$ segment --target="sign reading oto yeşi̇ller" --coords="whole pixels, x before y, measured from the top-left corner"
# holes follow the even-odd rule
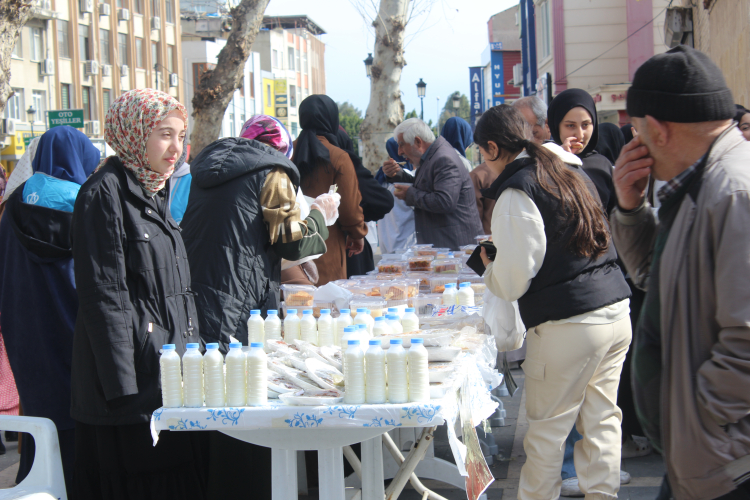
[[[59,126],[67,125],[76,128],[84,128],[83,110],[74,110],[70,109],[68,110],[53,110],[48,112],[48,121],[50,129]]]

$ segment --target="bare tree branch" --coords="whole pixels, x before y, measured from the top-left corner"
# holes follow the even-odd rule
[[[7,101],[13,94],[10,84],[11,74],[10,68],[11,62],[11,54],[23,27],[31,16],[33,8],[33,4],[31,0],[0,0],[0,114],[4,111]]]

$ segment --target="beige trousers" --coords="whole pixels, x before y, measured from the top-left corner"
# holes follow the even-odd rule
[[[553,500],[559,497],[562,482],[561,473],[565,441],[574,423],[584,438],[575,444],[574,459],[580,487],[586,499],[616,499],[620,484],[621,440],[621,411],[616,405],[618,386],[623,363],[631,340],[631,320],[627,317],[612,324],[600,325],[573,323],[557,325],[541,325],[527,332],[527,355],[522,367],[525,373],[526,407],[529,429],[523,443],[527,459],[521,471],[518,500]]]

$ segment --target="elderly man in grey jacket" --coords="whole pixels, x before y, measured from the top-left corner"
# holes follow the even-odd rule
[[[705,54],[683,45],[651,58],[636,71],[627,99],[627,110],[639,135],[625,147],[616,163],[614,178],[619,204],[610,217],[616,247],[635,282],[648,290],[633,343],[633,378],[637,411],[645,432],[665,458],[669,480],[676,500],[750,499],[750,304],[750,147],[732,121],[734,110],[732,95],[716,65]],[[644,196],[649,175],[668,183],[657,192],[661,203],[657,216]]]
[[[415,209],[415,224],[418,243],[432,243],[436,247],[448,248],[456,250],[461,246],[473,243],[475,237],[483,232],[475,200],[473,184],[468,172],[451,145],[442,137],[436,138],[428,126],[420,119],[412,118],[406,120],[397,126],[393,135],[399,146],[398,153],[409,159],[416,169],[414,177],[406,174],[392,158],[384,163],[383,171],[395,185],[394,196],[403,200]]]

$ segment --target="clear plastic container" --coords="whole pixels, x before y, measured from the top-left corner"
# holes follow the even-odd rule
[[[330,309],[322,309],[320,317],[317,324],[318,328],[318,346],[332,346],[335,341],[333,322]]]
[[[475,306],[483,306],[483,300],[484,294],[486,290],[486,285],[483,283],[471,283],[471,287],[474,292]]]
[[[335,339],[334,344],[340,347],[345,346],[342,339],[344,334],[345,328],[353,323],[353,319],[351,316],[349,309],[342,309],[339,317],[334,319]]]
[[[387,301],[396,300],[406,300],[409,295],[409,284],[404,281],[390,281],[392,282],[383,283],[380,287],[380,291],[381,297]]]
[[[457,274],[461,271],[463,264],[462,260],[459,258],[446,258],[444,259],[440,259],[433,261],[432,266],[432,272],[436,274]]]
[[[409,402],[428,402],[430,399],[429,374],[428,365],[428,353],[424,346],[421,338],[411,339],[411,346],[408,352]]]
[[[471,286],[473,284],[466,282],[459,284],[459,289],[456,297],[457,305],[475,307],[475,302],[474,291]]]
[[[447,284],[457,284],[457,276],[446,275],[448,276],[435,276],[431,277],[429,281],[430,285],[430,293],[443,293],[445,290]]]
[[[408,306],[408,300],[403,300],[399,301],[389,301],[388,303],[387,314],[394,314],[399,317],[399,321],[403,316]]]
[[[402,273],[406,272],[408,268],[408,262],[400,260],[381,260],[379,263],[377,268],[379,273],[391,274]]]
[[[445,285],[445,290],[442,295],[442,305],[449,306],[453,306],[457,305],[457,292],[455,283],[449,283]]]
[[[428,271],[417,271],[413,272],[409,272],[404,275],[409,280],[413,280],[418,281],[420,289],[421,288],[429,287],[429,280],[432,275],[432,273]]]
[[[268,392],[267,357],[264,351],[263,344],[256,342],[250,343],[250,350],[247,354],[247,406],[258,406],[266,404],[268,400]]]
[[[256,342],[265,343],[265,322],[261,316],[261,310],[250,310],[250,316],[247,322],[248,342]]]
[[[224,358],[218,348],[218,343],[208,343],[206,346],[206,352],[204,356],[204,376],[205,398],[206,406],[212,408],[217,408],[224,407],[226,403],[226,399],[224,377]]]
[[[376,274],[375,276],[375,280],[378,281],[391,281],[395,279],[403,278],[405,274],[401,273],[395,273],[391,274]]]
[[[381,339],[374,339],[369,341],[369,348],[366,352],[365,356],[366,372],[366,404],[385,404],[387,395],[386,386],[386,354],[381,345]]]
[[[316,289],[316,287],[308,285],[290,285],[286,284],[280,286],[281,294],[282,292],[284,302],[290,307],[295,306],[312,306]]]
[[[434,260],[434,256],[416,256],[408,259],[409,267],[409,271],[430,271],[432,262]]]
[[[344,354],[345,366],[345,393],[344,400],[346,404],[364,404],[366,401],[365,360],[364,354],[360,346],[360,340],[348,340],[348,347]]]
[[[284,330],[284,339],[286,343],[291,344],[297,339],[301,339],[300,330],[300,318],[297,314],[297,309],[289,309],[283,322]]]
[[[229,344],[230,349],[226,357],[226,379],[227,405],[231,407],[242,407],[247,405],[246,356],[242,349],[242,344],[238,342]]]
[[[408,385],[407,352],[404,350],[401,339],[391,339],[389,348],[386,354],[388,382],[387,387],[387,397],[390,404],[399,404],[408,402]]]
[[[484,235],[477,235],[475,238],[476,243],[477,241],[477,245],[481,243],[483,241],[492,241],[492,235],[490,234],[486,234]]]
[[[356,316],[357,309],[362,308],[368,308],[372,317],[382,316],[386,307],[386,301],[378,297],[363,297],[350,300],[350,308],[352,316]]]
[[[438,309],[442,303],[442,294],[428,294],[409,299],[410,306],[414,308],[418,317],[422,317],[431,316],[434,310]]]
[[[317,346],[318,344],[318,340],[317,321],[313,315],[313,310],[304,310],[300,325],[300,332],[301,340],[305,341]]]
[[[181,358],[176,352],[176,348],[175,344],[165,344],[162,349],[162,353],[160,357],[160,365],[162,392],[162,405],[166,408],[175,408],[182,407],[183,403],[183,388],[182,379]]]
[[[416,244],[411,247],[411,251],[416,253],[416,251],[423,249],[428,249],[433,247],[433,243],[429,243],[425,244]]]
[[[401,319],[401,323],[404,333],[413,332],[419,330],[420,324],[419,319],[415,312],[415,308],[409,308],[405,309],[405,314]]]
[[[382,316],[375,319],[373,330],[373,336],[378,337],[386,335],[391,335],[393,332],[390,326],[385,317]]]
[[[281,325],[282,327],[281,321],[278,316],[278,310],[267,310],[267,316],[264,323],[265,335],[265,339],[281,339]]]
[[[313,314],[316,319],[320,318],[323,309],[327,309],[332,312],[335,308],[335,303],[328,301],[321,301],[315,300],[313,304]]]
[[[406,257],[405,254],[382,254],[381,257],[381,261],[405,261]]]
[[[472,244],[468,245],[465,245],[460,247],[460,249],[463,253],[467,255],[471,255],[474,251],[478,245],[479,244]]]
[[[484,278],[472,272],[471,274],[465,272],[465,270],[459,275],[458,280],[459,283],[468,282],[473,284],[476,283],[484,283]]]
[[[182,358],[183,372],[184,404],[185,407],[195,408],[202,407],[204,402],[204,390],[203,357],[199,349],[200,343],[188,343],[186,346],[186,351]]]

